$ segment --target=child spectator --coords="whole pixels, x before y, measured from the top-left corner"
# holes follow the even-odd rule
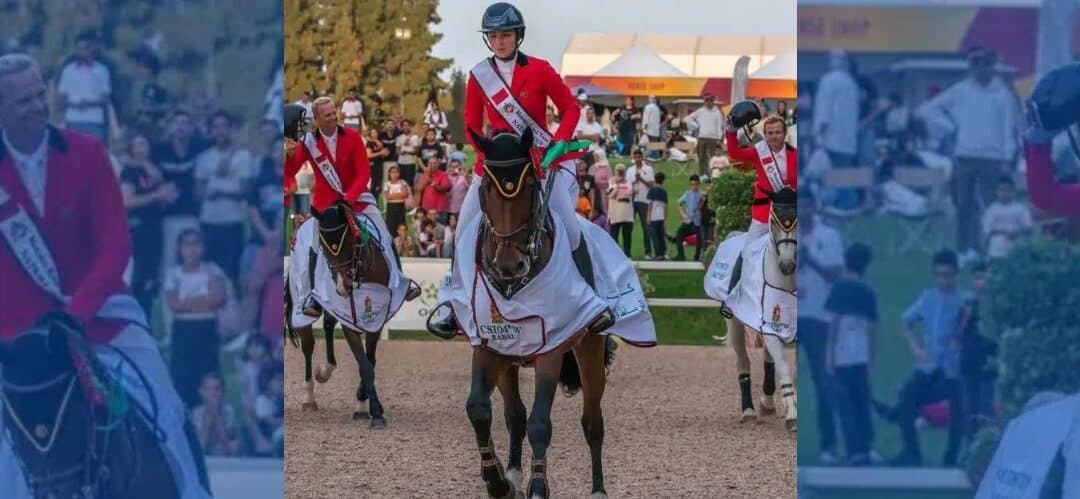
[[[227,279],[221,269],[212,263],[202,261],[203,251],[203,237],[195,228],[182,232],[178,239],[179,263],[167,272],[164,289],[166,302],[172,313],[171,371],[174,382],[181,397],[190,408],[199,402],[197,390],[204,374],[220,371],[219,353],[221,344],[218,329],[218,314],[226,302]]]
[[[934,255],[932,262],[935,286],[924,290],[903,315],[907,343],[916,361],[915,371],[900,391],[898,406],[885,417],[895,419],[900,428],[903,448],[899,455],[892,459],[891,464],[905,466],[920,466],[922,458],[915,422],[920,408],[925,405],[947,399],[950,407],[950,427],[944,462],[946,466],[955,465],[962,435],[964,418],[958,384],[960,354],[956,334],[962,307],[969,296],[957,288],[958,257],[952,250],[943,250]],[[922,341],[917,340],[914,328],[922,323]]]
[[[826,352],[826,369],[830,377],[833,400],[839,417],[847,448],[847,465],[852,466],[870,465],[873,434],[869,378],[875,343],[874,336],[878,317],[876,294],[862,278],[871,260],[871,250],[866,244],[856,243],[845,252],[845,271],[832,287],[825,304],[826,311],[833,315],[828,337]]]
[[[682,223],[676,232],[673,241],[677,249],[676,260],[685,260],[684,243],[687,236],[696,235],[696,246],[694,260],[699,261],[704,245],[704,239],[701,228],[701,215],[704,196],[700,191],[700,177],[695,174],[689,178],[689,189],[682,194],[678,201],[678,208],[682,218]]]
[[[988,206],[983,214],[982,223],[982,231],[985,239],[987,257],[992,260],[1006,257],[1013,247],[1020,236],[1029,233],[1034,225],[1030,209],[1027,205],[1015,199],[1015,190],[1012,181],[1009,177],[1004,176],[999,179],[996,191],[996,199]]]
[[[414,252],[414,240],[409,234],[408,229],[406,225],[399,225],[397,228],[397,234],[394,240],[394,245],[395,251],[399,257],[418,256]]]
[[[622,239],[622,246],[625,256],[630,257],[631,237],[633,226],[634,208],[632,203],[633,187],[625,180],[625,165],[620,164],[615,166],[615,171],[611,185],[607,188],[608,206],[608,218],[611,236],[618,242],[621,233]]]
[[[388,171],[388,180],[384,188],[386,207],[385,211],[387,227],[391,234],[396,234],[398,231],[398,226],[405,226],[406,206],[412,196],[412,191],[410,186],[401,178],[398,166],[391,166]]]
[[[236,430],[236,420],[233,408],[224,401],[224,384],[220,375],[215,370],[202,375],[198,390],[200,403],[192,410],[191,417],[201,447],[204,453],[209,456],[234,456],[239,454],[240,446]]]
[[[647,198],[649,203],[648,216],[654,253],[653,260],[666,260],[666,234],[665,229],[668,194],[663,185],[665,177],[664,172],[656,172],[654,176],[654,185],[648,189]]]
[[[270,445],[268,451],[257,451],[256,455],[282,457],[284,453],[284,381],[283,366],[279,364],[266,364],[260,372],[259,377],[260,392],[255,401],[254,410],[258,430],[260,437],[269,441]]]

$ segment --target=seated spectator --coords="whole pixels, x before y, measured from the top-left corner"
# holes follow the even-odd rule
[[[1021,236],[1029,234],[1034,225],[1030,208],[1025,204],[1015,198],[1015,190],[1011,178],[1004,176],[999,179],[996,194],[996,198],[984,211],[982,221],[982,232],[985,239],[987,257],[992,260],[1006,257]]]
[[[418,256],[422,257],[433,258],[437,257],[440,248],[435,242],[434,223],[426,218],[421,220],[420,227],[416,241]]]
[[[202,235],[194,228],[183,232],[178,239],[179,264],[169,269],[166,275],[164,286],[166,302],[172,313],[171,371],[173,380],[181,397],[190,408],[198,402],[198,384],[206,373],[221,371],[219,356],[221,340],[218,331],[218,313],[225,306],[228,281],[221,269],[212,263],[202,261],[203,249]]]
[[[256,454],[262,456],[269,456],[282,457],[284,453],[284,375],[283,366],[279,364],[266,364],[259,374],[259,380],[260,392],[255,401],[254,410],[259,437],[268,440],[271,444],[268,451],[257,450]]]
[[[224,385],[222,377],[215,371],[203,374],[198,391],[200,403],[192,410],[191,419],[196,431],[197,438],[204,453],[209,456],[237,456],[240,452],[240,443],[237,437],[236,420],[233,408],[224,402]]]
[[[710,175],[712,178],[716,178],[726,170],[732,166],[726,152],[722,147],[718,147],[713,151],[713,155],[709,161]]]
[[[439,258],[443,257],[443,248],[444,244],[447,240],[447,226],[442,224],[440,221],[442,214],[434,210],[428,210],[426,214],[426,220],[430,225],[430,233],[431,239],[429,241],[436,251],[434,256]]]
[[[414,238],[409,235],[408,227],[405,225],[397,225],[397,234],[394,239],[394,247],[396,252],[399,257],[414,257],[419,255],[415,253],[415,247]]]

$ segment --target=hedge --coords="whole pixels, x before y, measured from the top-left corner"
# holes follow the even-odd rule
[[[753,172],[742,172],[730,169],[718,177],[712,179],[712,185],[708,198],[709,206],[714,209],[716,226],[715,231],[717,241],[723,241],[730,232],[747,230],[751,221],[751,205],[754,193],[754,184],[756,177]],[[707,266],[715,252],[715,244],[708,249],[702,260]]]

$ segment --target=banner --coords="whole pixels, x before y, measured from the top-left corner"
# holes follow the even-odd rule
[[[386,326],[388,330],[426,331],[426,320],[430,312],[439,304],[438,295],[438,290],[444,277],[450,266],[450,259],[414,258],[402,258],[401,262],[404,274],[415,281],[422,290],[421,296],[412,301],[405,301],[395,316],[390,319]]]

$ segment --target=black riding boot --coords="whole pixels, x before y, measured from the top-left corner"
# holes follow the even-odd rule
[[[583,235],[577,248],[572,251],[572,258],[579,272],[589,286],[595,290],[595,276],[591,259],[586,242]],[[602,317],[590,326],[589,333],[600,333],[610,328],[615,322],[615,317],[613,312],[609,306]]]
[[[307,316],[316,318],[322,315],[323,310],[321,306],[314,297],[313,292],[309,292],[303,303],[302,313]],[[314,290],[315,280],[315,274],[317,262],[317,254],[313,249],[309,251],[308,269],[310,289]]]

